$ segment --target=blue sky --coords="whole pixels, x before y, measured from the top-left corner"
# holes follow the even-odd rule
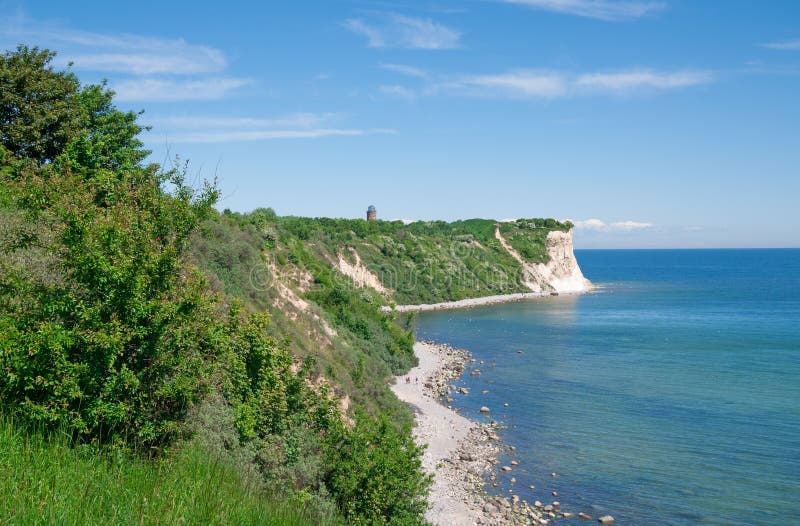
[[[256,3],[218,2],[0,2],[0,44],[7,49],[21,42],[50,47],[87,83],[108,79],[123,109],[145,109],[143,121],[154,128],[144,137],[157,162],[179,154],[200,177],[218,177],[225,196],[219,206],[241,211],[269,205],[280,214],[360,218],[371,203],[385,219],[429,219],[551,217],[576,221],[577,247],[800,247],[800,1],[623,0],[283,1]]]

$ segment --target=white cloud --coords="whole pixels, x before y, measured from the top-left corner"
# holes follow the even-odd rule
[[[379,89],[382,94],[394,96],[409,100],[415,99],[417,95],[415,91],[409,88],[403,86],[397,85],[382,85]]]
[[[223,98],[233,91],[250,83],[250,80],[241,78],[207,78],[196,80],[173,80],[146,78],[140,78],[114,82],[110,86],[116,93],[116,101],[130,101],[169,102],[195,100],[214,100]]]
[[[411,66],[399,64],[385,63],[381,63],[379,66],[383,69],[404,75],[409,76],[423,78],[427,76],[427,73],[423,70],[419,68]]]
[[[372,129],[337,127],[332,121],[340,120],[343,114],[332,112],[326,113],[297,113],[271,118],[233,117],[225,116],[167,116],[151,118],[148,123],[153,125],[156,131],[154,135],[165,136],[170,143],[214,143],[270,140],[277,139],[311,139],[340,136],[359,136],[379,134],[394,134],[395,130],[378,128]],[[155,140],[151,135],[150,142]]]
[[[304,129],[292,130],[288,129],[237,131],[224,131],[198,132],[184,133],[168,137],[170,142],[181,143],[209,143],[255,141],[279,139],[312,139],[336,136],[358,136],[380,134],[395,134],[396,130],[384,129],[339,129],[322,128],[318,129]]]
[[[629,94],[642,91],[671,90],[689,87],[713,81],[714,75],[707,71],[685,71],[663,72],[647,70],[633,70],[609,73],[570,74],[562,72],[518,70],[511,72],[496,74],[465,76],[453,81],[443,82],[435,86],[439,89],[461,91],[471,95],[548,99],[573,96],[601,94]]]
[[[406,47],[418,49],[450,49],[458,47],[460,36],[460,32],[437,23],[430,19],[426,19],[395,15],[393,18],[402,36],[402,41],[407,43]]]
[[[297,128],[304,129],[320,127],[342,114],[336,113],[313,113],[303,112],[269,119],[245,117],[207,117],[185,116],[156,117],[149,119],[149,123],[158,126],[164,126],[174,128],[194,129],[203,128],[244,128],[248,129],[259,128]]]
[[[349,19],[344,22],[344,26],[352,32],[367,37],[369,47],[384,47],[386,44],[383,38],[382,32],[376,28],[368,25],[359,19]]]
[[[395,14],[391,14],[379,18],[369,23],[361,19],[349,19],[344,22],[344,27],[352,32],[367,37],[368,46],[376,48],[387,47],[436,50],[458,48],[461,34],[456,30],[443,25],[428,18],[418,18]]]
[[[33,41],[41,45],[54,47],[59,50],[58,63],[74,62],[75,69],[82,70],[123,72],[136,75],[163,74],[181,75],[220,72],[228,66],[224,52],[212,47],[187,43],[184,39],[169,39],[131,34],[113,34],[73,30],[58,24],[33,20],[23,16],[0,19],[0,37],[17,41]]]
[[[499,0],[506,3],[526,6],[535,9],[608,21],[616,21],[640,18],[654,12],[662,10],[667,6],[664,2],[597,0]]]
[[[187,42],[181,38],[164,38],[124,33],[106,33],[75,30],[58,22],[35,20],[19,13],[15,16],[0,16],[0,41],[31,42],[58,50],[55,64],[62,67],[73,62],[73,69],[110,73],[112,88],[116,91],[118,101],[181,101],[221,99],[239,88],[251,82],[247,79],[230,77],[223,74],[229,65],[225,54],[217,48]]]
[[[708,83],[713,80],[713,73],[706,71],[692,71],[658,72],[647,70],[634,70],[610,73],[597,73],[580,75],[574,82],[576,87],[593,91],[627,92],[638,89],[675,89]]]
[[[496,94],[516,97],[551,98],[565,95],[568,87],[567,82],[563,75],[555,73],[524,71],[518,71],[500,74],[469,76],[451,83],[445,84],[444,87],[476,89],[485,94]]]
[[[654,226],[652,223],[632,221],[623,221],[608,223],[596,218],[586,219],[588,220],[576,221],[572,221],[576,229],[589,230],[601,232],[627,232],[652,228]]]
[[[621,222],[615,222],[610,224],[609,226],[611,230],[616,230],[629,231],[647,229],[654,227],[652,223],[641,222],[631,221],[623,221]]]
[[[762,48],[763,47],[776,50],[800,50],[800,39],[796,39],[790,40],[762,44]]]

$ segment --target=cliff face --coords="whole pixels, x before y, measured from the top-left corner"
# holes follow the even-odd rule
[[[573,230],[568,232],[552,231],[547,236],[547,250],[551,260],[545,265],[536,265],[544,283],[551,287],[555,291],[561,293],[585,292],[591,285],[590,281],[585,278],[574,255],[573,242]]]
[[[546,239],[546,252],[549,260],[545,263],[532,263],[525,260],[502,236],[498,227],[494,235],[504,248],[521,265],[523,273],[523,284],[532,292],[578,293],[586,290],[592,285],[583,275],[574,254],[572,229],[566,232],[555,230],[548,232]]]

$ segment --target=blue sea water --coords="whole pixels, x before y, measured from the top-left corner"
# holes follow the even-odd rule
[[[418,318],[417,338],[441,341],[470,350],[476,360],[483,360],[480,377],[466,375],[456,384],[471,387],[470,395],[458,396],[454,404],[466,415],[481,420],[480,406],[491,407],[491,418],[504,422],[503,440],[517,449],[513,456],[503,455],[502,462],[517,459],[521,464],[510,474],[499,474],[501,493],[511,488],[530,502],[559,500],[565,510],[599,516],[610,513],[619,525],[800,525],[800,250],[609,250],[575,251],[582,270],[600,288],[594,293],[578,296],[562,296],[456,311],[426,313]],[[558,524],[580,524],[586,521],[569,519]]]

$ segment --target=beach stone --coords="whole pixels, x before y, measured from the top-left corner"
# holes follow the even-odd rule
[[[504,466],[500,469],[502,469],[502,471],[507,472],[512,471],[512,468],[509,466]]]
[[[483,511],[488,514],[492,514],[496,512],[498,510],[497,509],[493,504],[486,502],[483,507]]]
[[[613,516],[609,515],[605,515],[607,516],[600,517],[597,521],[604,525],[608,525],[613,524],[614,520]]]
[[[579,518],[587,520],[591,520],[591,516],[590,516],[585,513],[581,512],[577,514]]]
[[[548,513],[553,511],[553,506],[548,504],[549,505],[545,505],[543,509],[544,509],[545,512],[549,512]]]
[[[559,507],[560,506],[560,502],[558,501],[553,501],[552,505],[555,507]]]
[[[563,512],[562,515],[565,518],[570,518],[574,516],[574,514],[570,512]]]
[[[515,484],[516,482],[516,480],[513,476],[510,480],[510,484]]]
[[[510,464],[513,466],[517,466],[519,463],[520,462],[516,460],[512,460],[511,462],[510,460]]]
[[[489,391],[487,390],[482,390],[482,394],[484,394],[484,395],[489,393]]]
[[[469,394],[470,390],[470,389],[466,387],[463,387],[458,390],[458,391],[460,394],[465,395]]]
[[[534,503],[534,505],[536,508],[540,508],[544,505],[538,500],[537,499]]]
[[[502,404],[505,406],[503,407],[509,407],[509,404],[507,403]]]
[[[529,487],[531,491],[535,490],[535,485],[530,485]]]
[[[551,472],[551,477],[555,478],[556,477],[558,476],[557,473],[553,472],[552,474]]]
[[[483,413],[489,413],[490,411],[489,407],[483,406],[480,408],[480,412]]]
[[[559,494],[555,491],[553,491],[552,494],[552,496],[557,497],[558,495]]]

